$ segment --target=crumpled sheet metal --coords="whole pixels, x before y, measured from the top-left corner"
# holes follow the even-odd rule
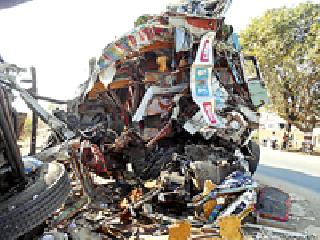
[[[216,15],[222,13],[229,1],[218,0],[194,2],[197,9],[184,9],[189,3],[179,5],[179,13],[170,11],[158,17],[154,16],[147,22],[106,47],[99,62],[99,69],[95,69],[90,79],[85,83],[86,87],[100,75],[99,80],[109,84],[106,88],[104,94],[94,94],[94,98],[82,96],[88,106],[80,115],[90,115],[99,101],[99,108],[105,108],[109,111],[98,112],[98,125],[94,121],[95,137],[84,136],[83,132],[77,146],[72,149],[72,164],[85,192],[91,199],[92,203],[99,203],[107,207],[100,207],[96,218],[90,217],[98,210],[91,206],[83,216],[89,223],[91,230],[113,238],[127,238],[130,234],[137,235],[138,229],[147,231],[147,225],[160,229],[161,234],[168,233],[171,224],[188,219],[183,232],[190,230],[190,236],[194,234],[192,229],[198,229],[199,236],[211,231],[213,236],[224,239],[222,235],[234,234],[233,238],[241,239],[240,220],[253,210],[253,206],[256,202],[257,185],[251,177],[247,175],[245,160],[252,157],[239,150],[249,138],[251,124],[258,121],[254,108],[251,104],[239,64],[240,58],[234,43],[227,38],[231,26],[223,25],[223,19],[217,19]],[[232,232],[225,228],[219,233],[219,222],[230,217],[237,231]],[[212,3],[217,3],[213,17],[202,17],[204,7],[213,8]],[[123,121],[126,116],[125,124],[115,130],[110,123]],[[174,25],[179,27],[179,42],[174,42],[176,31],[171,31]],[[109,181],[94,181],[96,175]],[[208,180],[212,183],[211,189],[202,190],[208,187]],[[202,229],[204,225],[211,225],[206,230]],[[109,128],[117,133],[110,135]],[[190,16],[190,11],[200,16]],[[179,226],[176,232],[181,238]],[[228,32],[223,32],[222,27],[226,28]],[[98,168],[103,163],[104,167]]]

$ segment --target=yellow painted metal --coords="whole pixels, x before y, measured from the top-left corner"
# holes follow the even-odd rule
[[[217,204],[216,200],[210,200],[203,204],[203,210],[205,218],[208,219],[212,211],[216,205]],[[202,197],[206,196],[217,187],[216,186],[211,180],[206,180],[204,183],[203,194],[202,192]]]
[[[93,86],[91,90],[88,93],[88,98],[91,99],[97,99],[99,93],[100,93],[106,90],[106,88],[104,84],[100,81],[97,81]]]
[[[169,240],[185,240],[190,239],[191,235],[191,224],[187,221],[183,221],[185,222],[178,223],[170,227],[169,228]]]
[[[127,88],[132,85],[133,81],[128,79],[123,79],[125,80],[120,80],[114,81],[108,85],[108,88],[111,90],[125,88]]]
[[[247,208],[240,214],[238,216],[241,220],[248,216],[250,213],[254,211],[254,207],[255,206],[251,205]]]
[[[241,231],[241,219],[237,216],[228,216],[220,218],[219,217],[218,224],[220,229],[220,233],[221,239],[226,240],[244,240],[243,235]]]
[[[214,183],[213,184],[211,180],[206,180],[204,183],[203,196],[206,196],[207,195],[216,188],[216,185]]]
[[[216,207],[217,203],[217,201],[215,200],[210,200],[204,204],[203,207],[204,215],[206,219],[208,219],[210,215],[211,214],[213,209]]]

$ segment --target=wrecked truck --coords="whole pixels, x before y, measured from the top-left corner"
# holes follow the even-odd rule
[[[150,218],[157,219],[152,212],[192,216],[196,207],[204,205],[205,216],[213,223],[219,215],[223,217],[234,214],[241,219],[254,209],[256,184],[249,175],[256,171],[260,155],[259,146],[251,140],[252,133],[258,128],[258,108],[268,101],[267,93],[261,76],[256,58],[252,56],[243,56],[237,34],[233,32],[232,26],[225,24],[223,15],[232,1],[187,1],[178,5],[170,6],[165,13],[155,16],[144,16],[134,29],[106,46],[97,64],[92,68],[89,79],[82,84],[78,96],[68,103],[68,112],[56,110],[52,117],[37,104],[28,93],[9,80],[9,86],[19,91],[22,98],[54,130],[46,150],[50,150],[54,146],[68,146],[69,161],[72,171],[80,182],[84,193],[90,197],[91,201],[107,205],[114,219],[120,214],[121,222],[130,222],[144,207]],[[223,204],[214,205],[217,196],[229,195],[233,197],[226,197]],[[22,212],[14,204],[10,213],[16,214]],[[32,194],[32,201],[51,198],[40,198],[38,194]],[[20,158],[17,154],[15,162],[19,162],[21,172],[23,168]],[[58,201],[47,211],[51,211],[62,203]],[[6,221],[11,218],[5,212],[1,220]],[[114,180],[108,184],[101,184],[102,179]],[[11,231],[19,225],[0,224],[5,227],[13,226]],[[64,197],[67,191],[65,186],[62,192]],[[8,159],[8,153],[4,153],[4,159]],[[206,194],[199,194],[207,188]],[[11,192],[7,187],[3,192]],[[34,224],[42,221],[34,219]],[[57,184],[61,187],[68,184]],[[0,229],[3,233],[7,229]],[[182,206],[185,210],[179,211]],[[40,159],[46,161],[45,157]]]
[[[259,146],[251,140],[251,135],[258,127],[259,115],[256,110],[268,101],[267,93],[261,77],[257,60],[254,56],[243,56],[237,34],[233,32],[232,26],[225,24],[223,14],[230,2],[225,0],[218,3],[214,1],[188,1],[181,5],[170,6],[164,14],[156,16],[143,16],[143,21],[131,31],[106,46],[101,57],[88,80],[81,86],[79,96],[69,104],[69,113],[59,115],[66,120],[72,111],[78,120],[77,127],[90,132],[83,139],[87,139],[101,151],[103,166],[96,167],[96,172],[110,171],[120,176],[128,164],[132,167],[135,175],[142,179],[154,179],[160,176],[161,171],[166,170],[171,163],[172,154],[176,153],[184,156],[192,161],[192,168],[198,180],[199,190],[203,184],[203,180],[210,179],[217,183],[236,170],[255,172],[259,161]]]
[[[134,29],[106,46],[96,65],[91,59],[90,77],[80,87],[78,96],[68,104],[68,112],[56,111],[55,116],[77,132],[74,141],[70,142],[69,153],[72,168],[80,181],[84,192],[96,205],[89,207],[82,216],[67,219],[83,226],[83,221],[89,217],[86,226],[93,233],[98,233],[108,237],[125,239],[139,235],[135,227],[139,226],[146,232],[151,225],[153,230],[170,235],[170,225],[188,218],[187,228],[195,227],[205,236],[203,226],[210,223],[209,231],[219,228],[212,236],[228,239],[241,239],[240,222],[256,210],[258,186],[251,175],[256,171],[260,156],[259,146],[250,139],[259,126],[258,108],[268,102],[267,92],[259,70],[257,59],[253,56],[243,56],[237,34],[233,32],[232,26],[225,24],[223,15],[231,1],[187,1],[180,4],[168,7],[166,12],[160,15],[139,17]],[[95,208],[104,213],[95,218]],[[65,224],[62,232],[71,231]],[[73,207],[69,212],[76,212]]]

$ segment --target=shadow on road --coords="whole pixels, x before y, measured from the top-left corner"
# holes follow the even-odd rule
[[[288,182],[297,186],[309,189],[315,192],[320,193],[320,177],[316,177],[312,176],[299,172],[286,169],[271,167],[263,165],[259,165],[257,170],[256,175],[262,175],[273,178]]]

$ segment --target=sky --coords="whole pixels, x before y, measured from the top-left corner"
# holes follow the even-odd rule
[[[38,87],[39,94],[58,99],[64,100],[73,98],[78,85],[85,81],[88,77],[89,71],[89,58],[94,57],[99,58],[104,47],[110,42],[132,29],[134,21],[137,17],[143,14],[155,14],[164,12],[166,5],[173,0],[119,0],[115,1],[107,0],[34,0],[11,8],[0,10],[0,22],[1,26],[0,41],[0,53],[5,61],[24,67],[35,66],[37,71]],[[239,31],[245,28],[252,18],[262,15],[267,9],[285,6],[291,7],[306,1],[300,0],[234,0],[226,16],[226,23],[234,25],[235,30]],[[314,0],[313,2],[320,3],[320,0]]]

